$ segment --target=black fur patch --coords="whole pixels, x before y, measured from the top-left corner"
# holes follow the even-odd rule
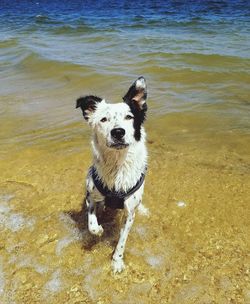
[[[145,120],[146,118],[147,105],[145,101],[147,97],[147,92],[146,88],[136,88],[136,80],[129,89],[125,96],[123,98],[124,102],[126,102],[129,106],[134,116],[134,130],[135,128],[134,137],[138,142],[141,138],[141,126]],[[142,77],[145,80],[142,76],[138,78],[139,81]]]
[[[83,115],[86,121],[87,120],[89,119],[88,115],[86,111],[94,112],[96,108],[96,103],[102,101],[102,98],[96,96],[90,95],[88,96],[86,96],[78,98],[76,102],[76,108],[81,107]]]
[[[146,89],[140,88],[136,88],[136,82],[134,82],[126,94],[123,98],[124,101],[128,103],[128,102],[133,100],[137,95],[141,95],[140,98],[142,100],[146,100],[147,98],[147,93]],[[140,104],[138,102],[138,107],[140,108]],[[136,103],[137,103],[135,100],[133,101]]]
[[[131,102],[127,104],[131,107],[130,108],[132,113],[133,113],[134,117],[134,130],[135,128],[134,136],[137,141],[139,141],[141,138],[141,126],[145,120],[146,118],[147,104],[145,103],[143,104],[142,109],[138,109],[138,107],[134,104],[136,103]]]

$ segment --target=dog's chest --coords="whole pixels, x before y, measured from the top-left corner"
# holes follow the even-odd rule
[[[145,142],[145,135],[143,127],[142,129],[142,136],[141,140],[136,142],[131,145],[126,149],[118,150],[108,148],[97,141],[96,136],[94,136],[92,143],[93,150],[94,156],[94,166],[97,170],[100,177],[105,186],[112,190],[125,192],[134,187],[137,182],[145,171],[147,164],[147,152]]]
[[[117,191],[126,191],[133,187],[139,179],[144,168],[138,164],[133,164],[130,162],[124,162],[122,165],[114,166],[101,165],[100,171],[102,172],[102,179],[109,189],[113,189]]]

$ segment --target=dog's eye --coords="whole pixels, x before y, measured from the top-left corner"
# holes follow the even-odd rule
[[[127,120],[130,120],[134,118],[132,117],[134,116],[128,115],[124,118]]]
[[[104,122],[108,121],[107,120],[107,119],[108,118],[104,117],[99,121]]]

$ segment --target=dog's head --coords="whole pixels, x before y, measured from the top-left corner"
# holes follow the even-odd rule
[[[146,82],[143,77],[139,77],[131,86],[123,98],[124,102],[115,104],[106,103],[106,101],[99,97],[91,95],[78,98],[76,104],[76,108],[80,107],[82,109],[83,117],[93,129],[97,137],[98,142],[103,145],[105,145],[110,148],[119,149],[125,148],[137,141],[140,141],[141,137],[141,126],[145,119],[147,108],[146,102],[147,94]]]

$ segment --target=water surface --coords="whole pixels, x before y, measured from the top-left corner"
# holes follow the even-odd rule
[[[250,7],[248,1],[146,1],[142,3],[130,1],[46,1],[4,1],[0,2],[0,173],[0,296],[3,303],[171,303],[246,303],[250,302],[249,281],[249,162],[250,38]],[[121,215],[108,214],[102,220],[105,232],[101,239],[91,237],[86,230],[82,200],[84,196],[84,178],[91,161],[90,132],[79,111],[75,110],[75,100],[81,94],[95,94],[114,102],[119,102],[132,81],[142,74],[147,79],[149,90],[149,111],[146,126],[148,136],[149,164],[144,200],[151,213],[149,218],[138,216],[129,237],[125,259],[127,266],[125,273],[115,276],[111,273],[110,259],[118,237]]]

